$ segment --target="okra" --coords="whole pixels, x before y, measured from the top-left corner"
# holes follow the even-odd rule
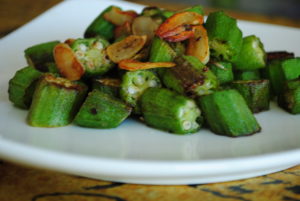
[[[56,77],[51,74],[46,74],[42,76],[37,84],[35,91],[33,95],[32,101],[27,118],[28,124],[35,127],[58,127],[67,125],[71,123],[86,95],[87,89],[86,85],[82,83],[70,81],[64,78]]]
[[[191,56],[182,56],[180,57],[176,57],[174,61],[177,65],[169,69],[166,69],[162,77],[162,81],[166,87],[175,91],[181,94],[192,96],[199,96],[211,93],[218,87],[218,81],[215,75],[195,57]]]
[[[120,88],[121,80],[116,78],[99,78],[101,79],[97,79],[93,80],[92,87],[94,89],[96,89],[102,92],[110,95],[114,97],[119,97],[119,92]]]
[[[202,96],[197,99],[197,103],[199,104],[200,108],[203,113],[203,116],[209,127],[214,133],[234,137],[248,135],[253,134],[260,131],[261,129],[256,119],[242,96],[239,92],[233,89],[227,89],[225,90],[220,90],[208,95]]]
[[[9,99],[15,106],[23,109],[27,109],[29,108],[31,103],[34,90],[35,90],[36,82],[42,74],[42,73],[31,66],[27,66],[17,71],[13,77],[9,81],[9,85],[8,89]]]
[[[278,95],[278,105],[286,110],[292,114],[300,114],[300,79],[298,78],[299,79],[292,80],[285,82],[283,89],[284,89],[282,93]]]
[[[264,49],[264,45],[258,37],[254,35],[249,35],[251,36],[244,37],[242,47],[238,55],[237,59],[233,62],[234,66],[235,69],[240,70],[255,70],[260,68],[264,68],[266,64],[266,53]]]
[[[173,61],[176,55],[176,53],[168,43],[162,39],[156,36],[156,37],[153,38],[150,51],[150,56],[149,61],[152,62],[168,62]]]
[[[211,55],[219,60],[223,60],[231,62],[237,58],[238,54],[242,47],[243,40],[242,33],[237,24],[236,19],[232,18],[221,11],[217,11],[219,12],[214,12],[209,14],[206,22],[205,27],[207,31],[209,39],[209,44],[211,51]]]
[[[54,47],[60,42],[58,41],[51,41],[49,42],[43,43],[32,46],[28,48],[24,51],[25,55],[25,57],[29,66],[33,66],[34,67],[38,70],[43,72],[47,72],[47,69],[46,64],[50,62],[54,62],[53,51]]]
[[[106,40],[98,37],[99,38],[80,39],[76,39],[71,45],[71,47],[74,52],[76,57],[80,62],[82,65],[84,69],[84,75],[89,77],[90,76],[101,75],[105,73],[110,70],[113,66],[113,64],[108,58],[107,60],[107,55],[105,49],[109,44],[110,43]]]
[[[234,74],[235,80],[257,80],[261,79],[260,71],[258,69],[256,70],[252,70],[242,71],[236,70],[238,71],[234,71]]]
[[[266,55],[267,59],[267,63],[268,63],[274,60],[280,60],[294,58],[294,56],[295,58],[294,53],[285,51],[274,51],[272,52],[268,52],[266,53],[267,57]]]
[[[202,6],[198,5],[196,5],[191,7],[190,7],[183,10],[183,11],[194,12],[198,13],[199,14],[204,15],[204,11]]]
[[[100,128],[114,128],[118,126],[130,115],[131,111],[131,107],[130,107],[120,100],[109,94],[102,92],[97,89],[95,89],[89,93],[87,98],[81,107],[74,120],[74,123],[78,125],[83,127]]]
[[[177,134],[182,134],[193,133],[199,130],[201,126],[197,121],[201,114],[199,109],[193,100],[186,97],[170,90],[163,88],[148,88],[145,92],[141,97],[140,103],[143,116],[144,120],[146,124],[152,127],[171,132]]]
[[[104,19],[103,15],[107,12],[108,12],[115,6],[109,6],[95,18],[85,31],[84,36],[84,38],[91,38],[99,36],[103,37],[108,40],[110,40],[112,39],[114,35],[114,31],[115,25],[108,21]]]
[[[220,85],[227,83],[232,82],[234,78],[234,76],[232,68],[232,64],[228,62],[220,61],[214,61],[210,63],[209,63],[208,67],[210,68],[213,73],[214,73],[218,80]]]
[[[147,88],[154,87],[160,87],[161,85],[159,78],[157,77],[155,73],[149,70],[138,70],[136,71],[129,71],[125,73],[122,77],[121,85],[120,90],[120,96],[123,101],[133,107],[134,107],[134,113],[139,114],[140,114],[140,109],[138,104],[137,103],[140,97]]]
[[[237,80],[232,82],[232,87],[238,91],[244,98],[245,99],[248,106],[253,113],[257,113],[262,111],[269,110],[270,97],[270,93],[269,80]]]
[[[266,71],[266,75],[269,80],[270,78],[271,86],[271,87],[273,91],[276,95],[283,93],[283,87],[286,81],[296,79],[300,76],[300,58],[290,58],[292,59],[275,60],[271,61],[267,66]]]

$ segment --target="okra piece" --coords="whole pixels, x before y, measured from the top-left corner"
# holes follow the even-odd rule
[[[228,62],[220,61],[212,61],[214,62],[210,62],[208,66],[215,75],[217,78],[220,85],[228,83],[233,81],[234,77],[234,76],[232,68],[232,64]]]
[[[234,72],[235,81],[236,80],[260,80],[261,78],[260,72],[257,68],[257,70],[253,70],[241,71],[238,70]]]
[[[150,56],[149,61],[152,62],[171,62],[176,57],[176,53],[173,49],[167,42],[157,36],[153,38],[150,51]]]
[[[214,12],[209,14],[206,22],[205,27],[207,31],[209,39],[209,43],[211,54],[211,56],[215,57],[220,60],[223,60],[231,62],[237,58],[238,54],[242,47],[243,40],[242,33],[237,24],[237,20],[227,15],[222,11]]]
[[[101,78],[93,80],[92,87],[92,89],[96,89],[102,92],[110,95],[114,97],[119,97],[119,93],[121,82],[121,80],[116,78]]]
[[[139,114],[140,114],[140,109],[138,103],[137,103],[140,97],[147,88],[154,87],[160,87],[161,85],[159,78],[157,77],[155,73],[149,70],[138,70],[136,71],[129,71],[125,73],[122,77],[121,85],[120,90],[120,96],[123,101],[133,107],[134,107],[134,113]]]
[[[163,14],[163,10],[160,9],[160,8],[153,6],[149,6],[151,7],[146,7],[142,10],[141,14],[142,16],[151,17],[157,24],[161,24],[166,18]]]
[[[89,77],[91,76],[102,75],[111,69],[114,65],[107,57],[107,55],[105,49],[109,44],[110,43],[106,40],[98,37],[99,38],[80,39],[76,39],[71,45],[71,47],[74,52],[76,57],[80,62],[83,66],[84,70],[84,75]]]
[[[131,107],[130,107],[120,100],[114,97],[109,94],[102,92],[97,89],[95,89],[89,93],[85,101],[81,107],[74,120],[74,123],[78,125],[83,127],[98,128],[114,128],[118,126],[130,115],[131,111]]]
[[[44,65],[50,62],[54,62],[53,51],[54,47],[60,42],[58,41],[51,41],[49,42],[43,43],[32,46],[28,48],[24,51],[25,55],[25,57],[29,66],[33,66],[34,67],[38,70],[43,72],[47,72],[47,67]]]
[[[268,52],[266,53],[267,57],[266,55],[267,59],[267,63],[268,63],[274,60],[280,60],[294,58],[294,56],[295,58],[294,53],[285,51],[274,51],[272,52]]]
[[[145,92],[141,97],[140,103],[143,116],[145,123],[150,126],[159,129],[167,131],[172,133],[179,134],[185,134],[197,132],[201,126],[197,121],[201,114],[201,113],[194,100],[188,98],[184,96],[170,90],[163,88],[148,88]]]
[[[86,95],[87,90],[87,86],[83,83],[75,82],[60,77],[56,77],[51,74],[46,74],[42,76],[37,84],[35,91],[33,95],[32,101],[27,118],[28,124],[34,127],[58,127],[65,126],[71,123]]]
[[[267,65],[266,71],[266,75],[269,80],[270,78],[271,86],[271,87],[273,91],[276,95],[283,93],[283,87],[286,81],[297,79],[300,75],[300,58],[290,58],[292,59],[274,60]]]
[[[300,112],[300,80],[298,77],[298,79],[287,81],[284,85],[283,90],[284,88],[283,93],[279,94],[278,97],[278,105],[284,109],[292,114],[299,114]]]
[[[191,7],[190,7],[183,10],[183,11],[187,12],[185,11],[190,12],[195,12],[199,14],[204,15],[204,11],[202,6],[200,5],[196,5]]]
[[[203,65],[200,60],[195,57],[191,56],[183,56],[177,57],[175,59],[176,66],[165,70],[162,79],[163,83],[166,87],[175,91],[181,94],[192,96],[199,96],[211,93],[218,87],[218,81],[215,75],[211,72],[209,68]]]
[[[42,73],[31,66],[27,66],[17,71],[13,77],[9,81],[9,85],[8,89],[9,99],[15,106],[23,109],[27,109],[29,108],[31,103],[34,90],[35,90],[36,82],[42,74]]]
[[[249,71],[250,70],[254,70],[262,68],[264,68],[266,64],[266,53],[264,49],[264,45],[258,37],[254,35],[249,35],[251,36],[244,37],[242,47],[239,53],[237,58],[233,63],[234,65],[234,69],[241,70],[245,70]]]
[[[244,98],[245,99],[248,106],[253,113],[257,113],[262,111],[269,110],[270,97],[270,93],[269,80],[238,80],[232,82],[232,87],[238,91]]]
[[[108,21],[103,18],[105,17],[103,17],[105,13],[110,11],[114,6],[109,6],[95,18],[92,22],[87,28],[84,33],[84,38],[91,38],[99,36],[103,37],[107,40],[111,40],[113,38],[114,34],[115,25]]]
[[[260,131],[261,128],[253,114],[247,105],[247,103],[239,92],[233,89],[228,89],[224,90],[217,91],[211,94],[199,97],[197,101],[203,114],[204,118],[212,132],[218,134],[225,135],[233,137],[241,136],[253,134]]]

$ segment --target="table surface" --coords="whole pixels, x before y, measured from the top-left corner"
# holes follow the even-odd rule
[[[295,167],[279,172],[263,176],[242,180],[211,184],[170,186],[140,185],[108,182],[85,178],[31,167],[27,167],[5,161],[0,161],[0,201],[56,201],[60,200],[67,201],[96,201],[100,200],[135,201],[144,200],[142,201],[159,200],[163,201],[186,200],[215,200],[222,201],[239,200],[243,201],[258,200],[268,200],[275,201],[279,200],[296,201],[300,201],[300,166]],[[21,26],[62,0],[45,0],[41,1],[35,0],[0,0],[0,37],[4,36]],[[228,10],[229,14],[234,17],[240,19],[277,24],[295,27],[300,27],[300,21],[279,17],[272,17]],[[183,4],[168,4],[161,2],[155,2],[155,5],[174,10],[187,6]],[[131,0],[131,1],[150,5],[154,5],[153,1],[139,0]],[[205,8],[206,13],[215,9],[213,8]]]

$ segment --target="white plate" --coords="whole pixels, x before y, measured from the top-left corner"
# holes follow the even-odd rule
[[[218,136],[204,129],[194,135],[180,136],[170,134],[153,129],[132,120],[126,120],[119,128],[106,130],[81,128],[73,125],[60,128],[36,128],[28,126],[25,122],[27,112],[13,107],[7,97],[8,80],[12,77],[16,70],[26,65],[22,50],[32,45],[39,43],[58,39],[62,41],[68,38],[81,37],[85,29],[101,10],[111,4],[115,4],[125,9],[141,10],[141,6],[121,1],[100,1],[94,0],[86,1],[74,0],[63,2],[0,41],[0,57],[1,65],[0,82],[1,86],[0,101],[0,156],[5,159],[20,163],[93,178],[124,182],[148,184],[181,184],[204,183],[226,181],[256,176],[282,170],[300,163],[300,116],[288,114],[273,104],[270,111],[256,115],[262,127],[262,132],[249,137],[234,138]],[[300,30],[291,28],[240,21],[240,26],[245,35],[255,34],[261,38],[267,50],[289,50],[300,56],[299,40]]]

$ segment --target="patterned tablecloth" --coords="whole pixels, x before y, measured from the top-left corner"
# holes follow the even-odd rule
[[[102,181],[75,176],[44,170],[37,169],[29,167],[25,167],[7,162],[0,162],[0,201],[101,201],[107,201],[111,200],[120,201],[186,201],[216,201],[261,201],[265,200],[272,201],[300,201],[300,166],[295,167],[279,172],[254,178],[236,181],[212,184],[168,186],[160,185],[146,185],[118,183]]]

